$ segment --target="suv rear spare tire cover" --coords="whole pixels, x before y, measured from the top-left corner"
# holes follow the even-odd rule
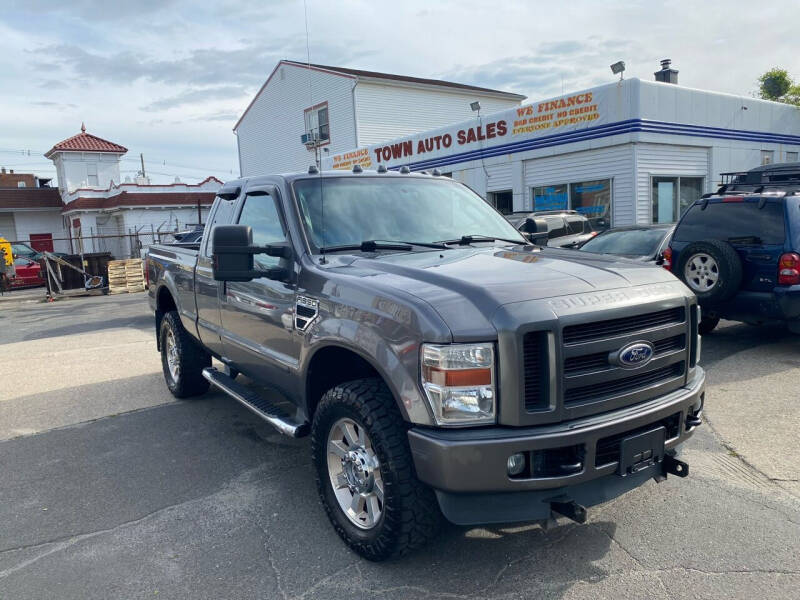
[[[732,297],[738,289],[742,279],[742,268],[741,261],[735,249],[729,243],[718,240],[707,240],[689,244],[681,253],[675,273],[696,295],[700,303],[705,305],[719,303]]]

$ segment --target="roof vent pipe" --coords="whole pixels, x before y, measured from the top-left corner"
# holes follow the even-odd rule
[[[661,70],[655,72],[654,75],[656,81],[678,85],[678,70],[671,68],[671,59],[666,58],[660,61],[661,65]]]

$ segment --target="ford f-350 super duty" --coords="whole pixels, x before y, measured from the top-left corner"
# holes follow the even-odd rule
[[[699,311],[694,295],[668,271],[636,262],[534,245],[472,190],[444,176],[399,171],[318,172],[313,166],[307,173],[244,178],[226,183],[218,193],[199,244],[155,245],[150,250],[146,265],[158,344],[168,389],[180,399],[217,387],[289,436],[310,436],[319,497],[335,530],[350,547],[368,559],[379,560],[415,549],[435,534],[442,517],[462,525],[552,520],[557,515],[585,522],[587,507],[610,500],[650,480],[689,473],[675,452],[701,422],[705,375],[700,365]]]

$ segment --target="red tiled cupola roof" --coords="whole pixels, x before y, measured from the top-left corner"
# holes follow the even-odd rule
[[[76,152],[102,152],[123,154],[127,152],[127,148],[117,144],[87,133],[84,123],[81,127],[81,133],[66,139],[54,145],[44,156],[49,159],[54,153],[59,151]]]

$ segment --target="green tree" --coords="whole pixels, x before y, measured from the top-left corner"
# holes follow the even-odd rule
[[[800,85],[796,84],[786,69],[775,67],[759,76],[759,97],[763,99],[771,100],[800,106]]]

